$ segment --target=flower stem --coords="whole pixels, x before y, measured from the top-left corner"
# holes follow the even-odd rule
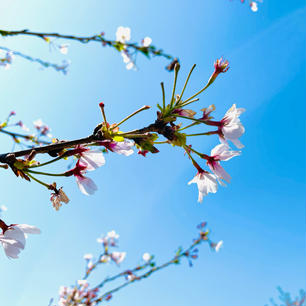
[[[205,136],[211,135],[218,134],[218,131],[209,131],[211,132],[200,133],[190,134],[186,134],[186,136],[198,136],[207,135]]]
[[[177,106],[181,100],[187,85],[191,75],[193,71],[196,66],[196,64],[194,64],[191,69],[188,75],[183,88],[180,96],[179,99],[176,103]]]
[[[45,183],[31,175],[29,172],[30,171],[25,171],[29,177],[38,183],[46,187],[47,189],[51,189],[49,188],[50,186],[50,185]]]
[[[180,64],[179,66],[178,62],[175,66],[174,70],[175,72],[173,87],[172,94],[170,102],[171,109],[173,107],[174,101],[174,96],[176,87],[178,72],[180,68]]]
[[[165,104],[165,95],[164,84],[165,83],[161,82],[162,93],[163,103],[163,110],[164,112],[166,107]]]
[[[41,172],[39,171],[35,171],[27,169],[26,172],[28,173],[32,173],[41,175],[52,176],[66,176],[65,173],[56,174],[52,173]]]
[[[31,166],[30,168],[36,168],[44,166],[50,164],[59,160],[63,158],[65,156],[60,156],[47,162],[36,165]]]
[[[146,105],[145,105],[128,116],[126,117],[117,124],[110,129],[112,130],[119,126],[126,121],[140,112],[144,110],[150,109],[150,106]]]

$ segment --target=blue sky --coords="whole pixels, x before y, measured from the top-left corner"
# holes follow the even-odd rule
[[[94,196],[86,197],[79,192],[73,178],[60,181],[72,200],[57,213],[51,207],[48,193],[35,184],[17,180],[12,173],[3,172],[0,178],[2,189],[0,201],[9,208],[4,217],[8,223],[28,223],[42,228],[41,236],[30,237],[27,247],[19,260],[8,260],[1,251],[0,303],[10,306],[46,306],[51,297],[57,297],[58,286],[71,284],[83,274],[83,253],[99,254],[99,247],[95,240],[99,235],[113,229],[120,233],[120,250],[127,252],[127,258],[121,269],[137,265],[144,251],[155,254],[159,262],[169,258],[179,245],[187,246],[196,234],[195,226],[205,219],[213,231],[212,239],[224,241],[224,248],[218,253],[212,253],[204,244],[200,251],[200,258],[191,269],[187,264],[165,270],[140,283],[118,293],[109,305],[141,306],[166,305],[255,306],[264,305],[275,292],[278,285],[294,293],[305,286],[305,15],[305,1],[286,1],[266,0],[255,14],[239,1],[87,1],[76,4],[72,1],[20,1],[1,2],[0,29],[28,29],[40,31],[82,34],[86,35],[105,31],[107,37],[113,38],[118,25],[130,26],[133,40],[139,41],[145,36],[151,36],[154,44],[181,59],[180,86],[193,63],[198,64],[186,94],[194,93],[206,82],[213,68],[213,60],[224,55],[230,62],[231,69],[221,77],[202,96],[196,111],[213,103],[217,106],[216,118],[220,118],[233,103],[248,110],[240,117],[247,130],[241,141],[245,144],[242,156],[226,163],[225,168],[233,177],[230,185],[205,198],[202,204],[197,203],[197,188],[186,184],[195,174],[195,170],[180,149],[161,146],[159,154],[143,157],[136,154],[127,158],[110,154],[106,156],[107,164],[90,175],[98,184],[99,190]],[[1,39],[0,45],[57,62],[65,58],[71,59],[72,65],[69,74],[65,76],[50,69],[42,70],[36,65],[17,58],[10,70],[0,70],[2,119],[13,109],[26,124],[30,125],[33,120],[41,118],[51,126],[53,134],[63,139],[71,139],[90,134],[93,128],[101,119],[97,103],[104,100],[109,120],[116,121],[145,104],[153,106],[161,100],[160,82],[164,81],[168,93],[174,76],[163,69],[167,62],[158,58],[149,61],[140,55],[137,60],[139,71],[127,71],[119,54],[96,44],[82,45],[71,42],[68,57],[52,51],[41,40],[20,37]],[[154,120],[155,108],[127,122],[125,129],[141,127]],[[216,138],[193,140],[199,151],[207,153],[219,142]],[[117,271],[116,267],[110,266],[96,273],[102,277]],[[2,152],[8,151],[12,144],[3,135],[1,141]]]

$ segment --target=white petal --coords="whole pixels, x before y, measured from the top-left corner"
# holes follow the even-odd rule
[[[86,170],[91,171],[92,171],[104,165],[105,164],[105,160],[104,156],[102,152],[97,150],[92,150],[82,153],[82,155],[80,159],[81,162],[86,164],[87,166]]]
[[[25,224],[19,224],[14,227],[17,227],[23,231],[24,233],[31,234],[39,234],[41,233],[40,229],[34,226],[29,225]]]
[[[78,186],[81,192],[86,195],[90,195],[94,194],[97,189],[97,187],[93,180],[87,177],[81,177],[77,176],[76,179]]]
[[[26,243],[24,232],[16,226],[12,226],[7,230],[5,231],[4,236],[6,238],[12,239],[17,241],[21,243],[23,249],[25,247],[25,243]]]

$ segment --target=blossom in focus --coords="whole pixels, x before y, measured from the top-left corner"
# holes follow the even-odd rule
[[[122,43],[123,44],[131,39],[131,29],[128,27],[119,26],[117,29],[116,34],[116,41],[118,41]]]
[[[76,179],[77,184],[80,190],[83,194],[88,195],[94,194],[94,193],[97,189],[97,187],[93,180],[83,175],[86,173],[87,167],[88,165],[83,163],[79,160],[78,160],[75,167],[72,169],[66,172],[66,176],[69,176],[74,175]]]
[[[134,142],[125,139],[125,140],[121,142],[109,141],[107,140],[99,142],[99,144],[104,146],[107,149],[113,152],[127,156],[128,156],[134,153],[133,149],[132,149],[134,145]]]
[[[105,160],[104,156],[102,152],[98,150],[91,150],[81,145],[78,145],[72,150],[68,152],[70,153],[65,156],[78,155],[79,155],[79,159],[81,163],[87,165],[86,171],[92,171],[104,165],[105,164]]]
[[[0,240],[4,249],[6,255],[10,258],[18,258],[19,253],[25,248],[26,240],[26,234],[39,234],[40,230],[37,227],[25,224],[14,224],[7,226],[1,219],[0,225],[3,232],[0,236]]]
[[[229,146],[226,144],[220,144],[211,150],[211,155],[207,160],[207,164],[212,172],[220,179],[222,179],[228,182],[229,182],[231,178],[230,176],[223,168],[220,164],[220,161],[226,161],[230,159],[235,156],[240,155],[240,151],[235,151],[231,150]]]
[[[229,68],[229,63],[226,59],[225,61],[221,56],[221,58],[216,60],[214,64],[215,69],[214,74],[217,77],[218,74],[227,72]]]
[[[65,193],[62,189],[62,188],[58,189],[57,191],[57,189],[52,193],[51,194],[50,200],[52,203],[52,204],[56,211],[60,210],[58,209],[62,206],[61,202],[62,203],[68,204],[69,200],[69,199]]]
[[[199,193],[198,198],[198,202],[202,202],[203,201],[203,197],[207,195],[209,193],[216,193],[218,187],[217,180],[215,175],[210,173],[203,170],[197,173],[197,175],[187,184],[189,185],[193,183],[196,183],[198,188]]]
[[[149,47],[151,45],[152,41],[153,40],[149,37],[145,37],[142,41],[143,48],[144,47]]]
[[[110,256],[111,256],[111,258],[116,264],[120,264],[125,258],[126,256],[126,252],[122,252],[114,251],[116,252],[112,252]]]
[[[219,131],[220,141],[224,143],[225,142],[226,144],[228,139],[229,140],[234,143],[237,148],[243,148],[244,146],[239,140],[238,138],[242,136],[244,134],[245,130],[245,129],[241,122],[239,118],[241,114],[246,110],[242,108],[236,108],[236,104],[232,104],[234,105],[228,110],[223,118],[219,127]]]

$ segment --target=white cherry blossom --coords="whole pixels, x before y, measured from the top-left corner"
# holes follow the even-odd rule
[[[116,41],[118,41],[124,44],[125,43],[131,39],[131,29],[129,27],[125,27],[121,26],[117,28],[116,35]]]
[[[229,182],[231,178],[230,176],[223,168],[220,164],[220,161],[226,161],[230,159],[235,156],[240,155],[241,151],[235,151],[231,150],[229,146],[226,144],[220,144],[211,150],[211,155],[209,159],[207,160],[207,164],[213,173],[220,179],[222,179],[228,182]]]
[[[241,114],[246,110],[242,108],[236,108],[236,104],[232,104],[234,105],[227,111],[225,115],[221,121],[221,126],[219,127],[220,133],[220,141],[223,143],[227,143],[227,140],[229,140],[233,143],[234,143],[237,148],[243,148],[244,146],[239,140],[238,138],[242,136],[244,134],[245,130],[245,129],[241,122],[239,118]]]
[[[209,193],[216,193],[218,188],[217,179],[215,175],[208,172],[202,171],[197,173],[197,175],[187,184],[189,185],[193,183],[196,183],[198,188],[199,193],[198,198],[198,202],[202,202],[203,201],[203,197],[207,195]]]

